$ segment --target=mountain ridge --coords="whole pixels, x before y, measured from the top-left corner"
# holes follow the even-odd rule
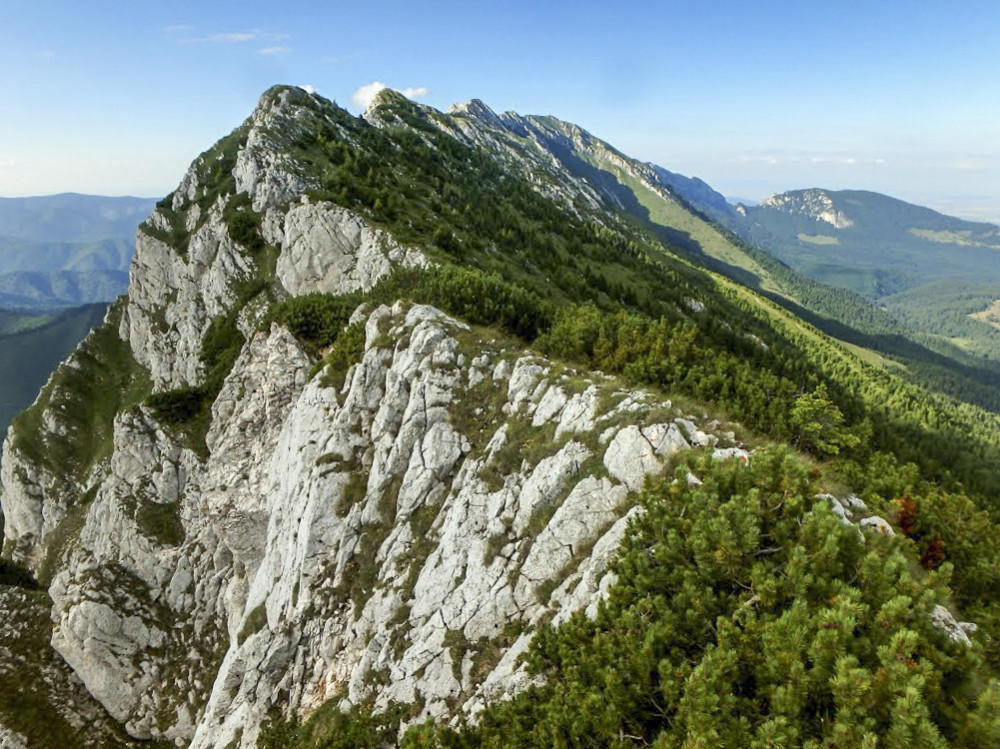
[[[3,461],[4,557],[30,567],[52,596],[53,645],[108,713],[134,737],[207,747],[301,744],[329,718],[334,730],[315,739],[351,741],[362,730],[394,742],[405,731],[489,730],[506,696],[548,710],[540,662],[565,633],[587,632],[589,616],[626,616],[636,557],[618,558],[616,549],[645,543],[640,524],[647,513],[671,522],[669,496],[690,501],[693,550],[649,548],[685,561],[678,569],[716,574],[723,598],[705,598],[708,618],[692,620],[692,648],[673,680],[671,653],[656,654],[651,673],[626,683],[668,683],[684,695],[692,658],[717,674],[704,636],[718,616],[752,628],[751,611],[772,628],[787,595],[809,608],[809,633],[855,643],[859,670],[892,667],[887,690],[870,701],[881,710],[898,690],[915,690],[912,726],[894,713],[878,731],[961,732],[985,748],[971,722],[976,698],[988,709],[994,686],[947,694],[962,710],[932,719],[914,676],[892,664],[920,658],[919,676],[969,686],[987,672],[967,632],[985,649],[998,624],[992,609],[974,606],[984,569],[969,565],[949,523],[919,516],[955,557],[954,594],[917,562],[935,539],[893,540],[894,499],[906,488],[922,499],[936,480],[959,498],[964,486],[989,487],[997,447],[990,414],[936,397],[865,363],[766,297],[697,265],[700,238],[726,238],[652,180],[642,197],[686,223],[657,231],[617,208],[633,203],[620,188],[633,163],[550,120],[511,120],[525,134],[428,109],[383,92],[360,120],[299,88],[266,91],[248,122],[201,155],[140,228],[129,291],[10,429]],[[775,560],[766,538],[781,528],[790,566],[832,588],[754,599],[738,575],[742,561]],[[654,720],[644,705],[589,734],[598,742],[642,730],[641,741],[667,740],[662,718],[697,699],[696,679],[680,708],[673,702]],[[934,624],[944,603],[974,609],[985,633]],[[868,594],[869,614],[827,610],[833,588],[848,602]],[[601,631],[632,632],[647,616],[638,610]],[[521,742],[535,719],[502,723]],[[844,573],[810,564],[832,552]],[[770,440],[790,440],[814,457],[797,456]],[[0,723],[10,724],[8,695],[0,688]],[[850,587],[857,572],[873,582],[864,592]],[[560,710],[532,716],[548,727]],[[591,151],[561,151],[573,138]],[[817,705],[830,692],[817,676]],[[584,719],[576,702],[563,718]],[[891,410],[909,398],[922,408]]]

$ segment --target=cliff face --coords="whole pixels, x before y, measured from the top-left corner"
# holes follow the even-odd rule
[[[610,377],[575,372],[528,353],[491,330],[475,329],[423,304],[362,305],[350,320],[361,347],[348,365],[320,367],[285,326],[260,324],[269,300],[319,291],[337,293],[368,289],[396,267],[426,266],[430,260],[344,208],[300,197],[312,178],[275,140],[291,130],[316,126],[317,111],[302,105],[303,92],[287,89],[268,95],[235,138],[197,160],[170,201],[161,204],[140,233],[128,296],[53,378],[40,400],[9,432],[2,469],[6,555],[29,566],[50,587],[53,647],[112,717],[137,738],[160,738],[195,747],[252,746],[267,715],[305,716],[327,700],[385,708],[392,701],[414,705],[413,717],[475,715],[485,702],[524,687],[529,678],[519,660],[538,624],[593,607],[611,582],[604,571],[623,534],[644,475],[659,471],[679,450],[725,442],[719,459],[741,454],[730,433],[719,436],[657,395],[626,388]],[[205,343],[226,319],[246,342],[211,397],[210,417],[199,440],[178,429],[145,399],[149,393],[204,392],[213,375]],[[259,217],[260,246],[234,239],[240,212]],[[211,192],[220,165],[233,190]]]
[[[768,353],[788,342],[726,302],[692,266],[665,263],[663,248],[627,226],[615,209],[640,199],[708,245],[707,225],[686,208],[698,186],[629,159],[578,128],[550,118],[497,115],[476,101],[445,115],[384,92],[361,120],[297,88],[268,91],[248,121],[196,160],[175,191],[140,228],[128,294],[53,376],[35,404],[10,428],[3,460],[4,557],[29,567],[48,592],[0,586],[0,746],[130,745],[140,740],[195,747],[253,747],[267,721],[308,718],[323,705],[405,715],[403,723],[475,721],[483,710],[533,684],[522,658],[539,626],[597,612],[622,570],[614,601],[629,587],[629,562],[610,566],[634,519],[657,519],[657,503],[637,503],[646,476],[667,472],[686,450],[704,451],[687,500],[708,502],[719,461],[749,461],[749,452],[725,426],[657,393],[541,357],[537,351],[595,351],[591,359],[646,381],[680,383],[690,377],[726,391],[735,356],[774,386],[759,397],[788,401]],[[851,526],[849,551],[892,533],[891,526],[857,497],[805,496],[796,499]],[[935,587],[911,616],[941,630],[924,634],[950,648],[973,644],[974,625],[954,620]],[[660,499],[684,516],[686,487],[663,483]],[[736,578],[735,612],[762,603]],[[28,710],[8,685],[38,682]],[[545,330],[549,346],[529,350],[507,330],[529,339]],[[753,474],[766,459],[728,472],[738,479]],[[882,618],[870,630],[892,638]]]

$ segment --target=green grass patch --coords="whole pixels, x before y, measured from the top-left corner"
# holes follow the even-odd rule
[[[148,374],[135,360],[128,344],[119,338],[118,329],[125,299],[121,298],[113,306],[105,323],[96,328],[73,355],[78,366],[62,366],[54,374],[34,405],[14,419],[13,447],[33,463],[70,482],[82,482],[93,465],[111,453],[113,438],[112,422],[116,414],[140,402],[148,395],[151,385]],[[62,435],[50,432],[43,423],[46,411],[53,413],[66,430]]]
[[[365,336],[365,328],[363,323],[357,323],[343,329],[334,342],[327,354],[317,366],[317,371],[323,372],[320,382],[324,387],[334,388],[338,393],[343,389],[348,372],[353,365],[360,362],[364,354]]]
[[[267,624],[267,615],[265,603],[261,603],[248,614],[237,636],[237,644],[241,645],[251,636],[262,630]]]
[[[135,521],[140,531],[149,538],[164,546],[179,546],[185,540],[185,531],[180,515],[180,502],[161,503],[148,500],[140,499],[137,504],[135,512]]]
[[[815,245],[826,246],[839,244],[839,238],[826,235],[809,235],[800,233],[796,235],[800,241]]]

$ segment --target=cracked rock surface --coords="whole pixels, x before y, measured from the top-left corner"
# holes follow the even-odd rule
[[[340,378],[321,370],[288,330],[276,324],[257,330],[265,306],[252,302],[239,310],[237,324],[246,341],[215,398],[201,446],[140,402],[117,413],[102,456],[74,480],[61,479],[18,448],[17,432],[9,434],[2,467],[5,553],[51,576],[51,645],[95,709],[139,739],[162,739],[192,747],[254,747],[261,723],[270,714],[305,717],[330,699],[345,707],[371,700],[378,710],[394,701],[423,705],[413,718],[475,716],[486,702],[526,687],[531,681],[519,660],[540,622],[594,609],[614,581],[607,567],[623,537],[646,475],[662,472],[679,451],[717,445],[716,431],[655,394],[627,388],[603,374],[584,375],[484,336],[429,305],[361,307],[351,319],[365,329],[364,352]],[[202,385],[204,379],[203,340],[214,321],[234,313],[259,261],[232,238],[227,223],[228,195],[203,202],[199,168],[191,168],[172,198],[149,218],[152,233],[140,234],[130,276],[130,298],[115,329],[157,393]],[[305,94],[287,90],[262,102],[250,120],[233,169],[235,184],[261,218],[261,236],[273,250],[276,295],[367,290],[394,268],[428,265],[429,260],[344,209],[300,197],[310,185],[274,141],[301,126],[292,100]],[[48,443],[67,438],[58,409],[48,409],[37,420]],[[184,252],[160,239],[180,221],[188,236]],[[15,747],[22,736],[0,716],[0,740]],[[717,456],[746,458],[746,450],[731,446]]]
[[[253,746],[261,720],[275,707],[287,715],[306,715],[332,697],[345,706],[372,699],[380,709],[391,701],[422,702],[424,716],[475,715],[487,699],[527,686],[529,678],[517,661],[539,620],[594,606],[611,583],[605,569],[622,537],[642,478],[688,444],[675,423],[655,421],[665,402],[596,375],[582,390],[545,360],[490,343],[434,308],[399,304],[367,312],[365,351],[338,389],[321,374],[308,379],[311,362],[288,331],[277,325],[249,339],[214,404],[205,460],[188,449],[144,407],[124,412],[115,421],[114,449],[72,549],[52,585],[53,644],[110,714],[138,738],[161,737],[198,747]],[[174,514],[184,532],[173,538],[157,537],[140,519],[157,507]]]

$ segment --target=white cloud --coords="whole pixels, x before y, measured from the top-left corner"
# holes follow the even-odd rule
[[[278,42],[289,38],[289,34],[271,32],[259,29],[253,29],[245,31],[233,31],[221,32],[200,36],[185,36],[177,40],[182,43],[233,44],[243,44],[254,41],[265,42]],[[167,33],[174,34],[191,31],[193,27],[176,26],[167,28]],[[280,49],[278,46],[272,49]]]
[[[257,54],[264,56],[278,56],[286,54],[292,51],[288,46],[269,46],[259,49]]]
[[[422,86],[418,87],[403,88],[400,92],[408,98],[413,99],[421,98],[427,95],[429,91],[427,87]]]
[[[298,86],[307,93],[310,94],[316,94],[317,92],[316,87],[310,84]]]
[[[376,95],[382,90],[386,88],[386,85],[380,81],[375,81],[360,87],[351,95],[351,100],[358,108],[363,110],[367,108]]]
[[[951,166],[958,171],[980,171],[987,168],[987,165],[980,159],[970,157],[968,158],[960,158],[954,161]]]
[[[801,152],[778,152],[770,153],[757,153],[743,154],[729,160],[729,162],[747,165],[757,164],[780,165],[800,164],[853,166],[862,164],[867,165],[881,165],[885,163],[885,158],[861,158],[853,155]]]
[[[366,109],[378,93],[388,87],[382,82],[377,80],[360,87],[352,94],[351,99],[355,106],[362,110]],[[401,89],[398,92],[409,98],[414,99],[426,96],[429,92],[427,87],[421,86]]]
[[[196,41],[203,41],[215,43],[240,43],[255,40],[258,36],[256,32],[224,32],[210,35],[199,39]]]

